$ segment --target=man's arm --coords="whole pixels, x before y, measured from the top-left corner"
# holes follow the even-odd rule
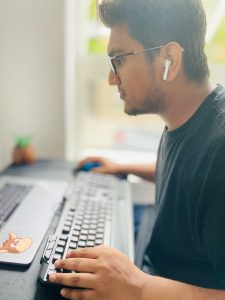
[[[98,300],[162,300],[221,300],[225,299],[225,291],[206,289],[156,276],[148,275],[140,270],[123,254],[117,250],[106,246],[99,246],[94,248],[78,249],[69,253],[68,258],[63,260],[55,261],[55,267],[65,269],[78,271],[82,273],[55,274],[50,276],[50,281],[68,286],[68,288],[61,289],[61,294],[67,299]],[[79,287],[84,289],[73,289]]]
[[[77,169],[81,167],[85,164],[91,162],[96,162],[100,164],[100,167],[98,167],[91,170],[97,173],[114,174],[114,175],[119,174],[132,174],[140,177],[146,180],[153,182],[155,182],[155,172],[156,168],[155,163],[147,164],[119,164],[111,161],[111,160],[101,157],[89,157],[79,162]]]
[[[134,164],[125,165],[120,165],[120,172],[123,173],[128,174],[132,174],[142,178],[151,182],[155,182],[155,173],[156,167],[155,163],[153,163],[151,164],[140,165]]]

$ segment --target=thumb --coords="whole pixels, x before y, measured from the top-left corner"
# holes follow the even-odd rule
[[[108,173],[106,168],[104,167],[96,167],[98,168],[94,168],[91,170],[95,173],[102,173],[103,174]]]

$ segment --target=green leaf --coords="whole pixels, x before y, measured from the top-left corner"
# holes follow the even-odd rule
[[[30,145],[31,140],[31,136],[22,136],[16,135],[15,137],[14,135],[16,146],[16,147],[23,148],[25,148]]]

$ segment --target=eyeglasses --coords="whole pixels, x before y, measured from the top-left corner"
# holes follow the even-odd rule
[[[159,47],[155,47],[142,50],[137,51],[133,51],[121,54],[120,54],[113,56],[108,56],[111,69],[114,74],[117,74],[117,69],[120,65],[122,63],[122,59],[125,57],[134,55],[143,53],[149,51],[151,51],[165,47],[163,46],[157,46]]]

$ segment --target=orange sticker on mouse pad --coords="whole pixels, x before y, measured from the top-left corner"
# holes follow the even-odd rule
[[[0,246],[0,254],[5,253],[11,253],[16,254],[24,252],[32,245],[32,239],[30,238],[24,238],[18,237],[13,233],[9,233],[9,239],[4,242],[2,246]]]

